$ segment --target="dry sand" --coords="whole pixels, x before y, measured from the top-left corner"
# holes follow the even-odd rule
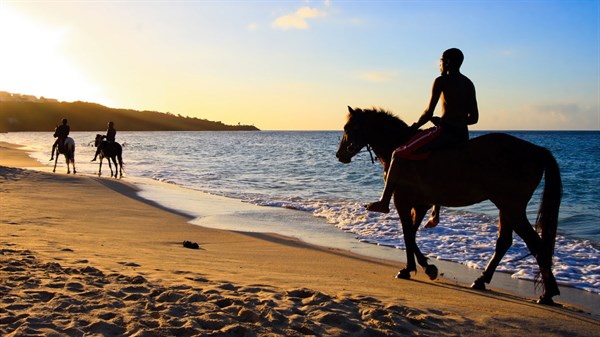
[[[421,271],[412,281],[392,278],[400,267],[398,263],[355,255],[345,251],[314,246],[281,236],[216,230],[188,224],[189,219],[137,197],[135,187],[123,181],[26,169],[39,165],[11,144],[0,143],[0,336],[412,336],[599,336],[600,320],[573,306],[551,307],[535,304],[532,300],[498,291],[478,292],[463,285],[441,280],[429,281]],[[182,247],[185,239],[201,245],[197,250]]]

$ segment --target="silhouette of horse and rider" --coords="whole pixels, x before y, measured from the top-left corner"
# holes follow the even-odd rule
[[[94,143],[97,148],[95,155],[91,162],[96,161],[97,157],[100,156],[98,175],[101,176],[102,163],[104,158],[107,158],[111,172],[111,177],[122,177],[123,173],[122,146],[115,141],[116,135],[116,130],[114,127],[114,122],[109,121],[106,135],[97,134]],[[64,154],[67,165],[67,174],[71,173],[69,164],[72,164],[74,174],[76,173],[75,164],[75,141],[69,136],[70,130],[67,119],[63,119],[61,125],[57,126],[54,133],[55,141],[52,147],[51,161],[55,160],[53,172],[55,172],[59,154]],[[115,166],[114,174],[112,170],[111,159]],[[55,156],[56,151],[56,160]]]
[[[61,125],[58,125],[55,129],[54,135],[53,135],[56,139],[52,147],[52,153],[50,161],[55,160],[53,172],[56,172],[56,168],[58,160],[59,155],[63,154],[65,157],[67,168],[67,174],[71,174],[70,167],[70,163],[73,168],[73,174],[76,174],[75,161],[75,144],[74,140],[70,137],[68,137],[70,130],[67,119],[63,119]],[[56,158],[54,158],[55,152],[56,150]]]
[[[385,186],[380,199],[365,206],[368,211],[387,213],[392,197],[401,222],[407,254],[407,266],[398,273],[397,278],[409,279],[416,270],[415,258],[432,280],[437,278],[438,271],[421,252],[416,242],[416,233],[428,209],[434,206],[433,219],[427,224],[430,228],[439,222],[439,205],[453,207],[467,206],[486,200],[493,202],[499,210],[498,237],[494,254],[482,274],[472,285],[473,289],[485,290],[502,258],[512,244],[513,231],[522,238],[537,262],[544,289],[538,303],[553,304],[553,297],[561,293],[551,269],[555,243],[562,190],[560,171],[554,156],[546,149],[509,135],[498,133],[488,134],[468,140],[468,126],[477,123],[479,115],[474,84],[459,71],[464,58],[460,50],[453,48],[443,53],[440,63],[440,76],[435,79],[429,104],[417,122],[409,126],[402,120],[385,111],[377,109],[354,109],[350,107],[342,138],[336,156],[343,163],[348,163],[364,147],[374,152],[384,167]],[[544,188],[535,231],[526,217],[527,205],[544,175]],[[440,98],[442,102],[441,118],[432,116]],[[425,130],[418,129],[429,121],[436,126]]]
[[[108,127],[106,135],[97,134],[94,143],[97,148],[95,155],[91,162],[96,161],[96,157],[100,156],[98,175],[101,176],[102,163],[104,158],[106,158],[111,172],[111,177],[122,177],[123,173],[122,148],[121,144],[115,141],[116,135],[116,129],[114,128],[114,124],[112,121],[108,123]],[[111,159],[115,167],[114,175],[112,170]]]

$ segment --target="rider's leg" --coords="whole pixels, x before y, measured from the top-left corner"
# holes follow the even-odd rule
[[[56,140],[53,145],[52,148],[50,161],[54,160],[54,156],[57,145],[57,140]]]
[[[438,127],[434,127],[420,132],[412,138],[404,145],[395,150],[392,155],[392,160],[386,176],[386,182],[384,190],[379,201],[366,205],[367,210],[376,212],[385,213],[389,213],[389,203],[396,187],[400,172],[399,171],[401,164],[396,164],[400,159],[405,158],[411,160],[421,160],[427,158],[428,154],[428,151],[417,153],[415,152],[437,139],[442,133],[442,128]]]
[[[97,148],[96,152],[93,159],[90,161],[93,161],[91,162],[96,161],[97,157],[99,154],[101,150],[102,144],[99,144]]]
[[[393,195],[395,189],[397,181],[398,169],[397,159],[392,159],[391,163],[386,176],[385,186],[382,194],[379,200],[375,202],[371,203],[366,206],[366,209],[370,211],[384,213],[389,213],[389,204]]]

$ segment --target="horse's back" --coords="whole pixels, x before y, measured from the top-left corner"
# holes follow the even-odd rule
[[[473,146],[477,147],[482,146],[487,148],[492,151],[497,151],[502,150],[509,149],[521,151],[525,150],[529,151],[533,150],[534,151],[541,147],[512,135],[504,133],[489,133],[471,139],[465,144],[468,146],[473,147]]]
[[[105,140],[101,142],[103,143],[101,152],[102,151],[105,157],[109,157],[111,158],[116,156],[118,157],[122,155],[122,147],[120,143],[116,142],[109,142]]]
[[[73,147],[73,148],[75,147],[75,143],[74,139],[70,137],[66,137],[65,140],[65,144],[67,144]]]
[[[489,199],[493,201],[498,198],[512,197],[519,200],[529,200],[540,181],[544,171],[544,153],[548,150],[508,134],[500,133],[490,133],[472,139],[454,148],[436,151],[426,160],[413,162],[414,171],[420,177],[412,180],[419,182],[429,182],[426,192],[429,197],[443,205],[452,206],[462,206]]]

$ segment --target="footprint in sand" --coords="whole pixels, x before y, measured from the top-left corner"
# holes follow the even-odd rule
[[[51,300],[56,294],[57,293],[40,290],[25,290],[24,293],[42,302],[47,302]]]

